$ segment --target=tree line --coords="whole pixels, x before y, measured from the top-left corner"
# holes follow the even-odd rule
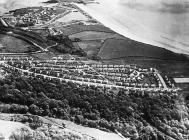
[[[139,94],[140,91],[116,91],[106,90],[94,87],[81,86],[71,83],[61,83],[56,81],[36,78],[32,77],[25,77],[15,73],[12,73],[5,78],[0,80],[0,103],[1,101],[0,111],[8,113],[20,113],[24,114],[29,113],[36,115],[53,117],[72,121],[79,124],[108,131],[115,132],[115,130],[121,132],[126,137],[139,140],[146,139],[167,139],[166,135],[169,137],[179,138],[176,133],[169,129],[167,123],[169,121],[180,121],[181,117],[176,109],[175,104],[178,98],[167,94],[153,97],[148,93]],[[3,106],[3,104],[9,104],[9,106]]]

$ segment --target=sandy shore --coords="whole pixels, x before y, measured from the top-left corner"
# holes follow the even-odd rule
[[[106,8],[105,5],[105,4],[107,0],[106,0],[101,4],[88,4],[90,5],[76,4],[76,6],[77,6],[81,9],[100,22],[105,26],[120,34],[133,40],[138,41],[143,43],[152,45],[164,48],[172,51],[176,53],[180,53],[189,55],[189,50],[187,45],[183,43],[176,40],[170,39],[166,34],[160,33],[149,30],[135,22],[132,18],[128,16],[128,20],[127,21],[123,21],[124,23],[126,22],[128,24],[123,24],[112,16],[110,11],[113,10],[114,6],[110,7],[109,6],[108,4]],[[107,9],[107,12],[102,12],[103,10],[101,9]],[[113,4],[114,3],[110,4],[113,5]]]

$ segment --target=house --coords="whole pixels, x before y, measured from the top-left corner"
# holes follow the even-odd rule
[[[77,80],[80,81],[84,81],[84,78],[78,77]]]
[[[114,68],[119,68],[119,65],[114,65]]]
[[[108,84],[108,81],[102,81],[102,84]]]
[[[123,75],[121,73],[117,73],[114,75],[121,77]]]
[[[96,80],[96,83],[102,83],[102,80]]]
[[[116,82],[117,87],[118,86],[122,86],[123,85],[122,82]]]
[[[114,68],[114,65],[108,65],[109,68]]]
[[[146,82],[143,86],[146,88],[149,87],[149,86]]]
[[[154,84],[152,84],[151,87],[154,88],[157,86]]]
[[[45,78],[41,75],[36,75],[36,78],[42,79]]]
[[[98,86],[97,84],[97,88],[101,88],[99,89],[104,88],[104,86],[99,84]]]
[[[85,83],[86,82],[89,82],[91,80],[87,78],[84,78]]]

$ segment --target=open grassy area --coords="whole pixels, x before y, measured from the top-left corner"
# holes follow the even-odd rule
[[[125,38],[117,34],[113,33],[98,32],[94,31],[85,31],[83,32],[78,33],[68,36],[71,38],[78,38],[82,40],[104,40],[110,38],[124,39]]]
[[[78,42],[74,43],[75,46],[79,46],[82,50],[86,52],[86,53],[89,58],[93,58],[95,59],[98,54],[98,53],[102,46],[104,41],[107,39],[112,38],[116,40],[117,39],[124,39],[124,37],[120,36],[121,35],[115,33],[111,33],[95,31],[82,31],[84,32],[80,32],[75,34],[70,35],[69,38],[73,40],[76,38],[78,38],[81,40]]]
[[[94,31],[99,32],[97,31],[101,32],[114,33],[113,31],[112,31],[108,28],[102,25],[90,25],[78,24],[74,24],[66,26],[64,26],[60,23],[57,23],[55,27],[56,28],[61,31],[66,35],[70,35],[85,31]]]
[[[77,42],[77,46],[78,44],[80,48],[84,50],[87,54],[88,56],[95,55],[96,55],[101,47],[102,43],[101,41],[83,41],[81,42]]]
[[[129,57],[133,59],[154,60],[152,59],[159,60],[163,60],[165,61],[170,60],[174,60],[178,61],[187,59],[186,58],[186,57],[182,55],[176,54],[172,52],[162,48],[146,44],[131,40],[132,39],[125,38],[117,34],[93,31],[83,31],[69,36],[70,39],[78,38],[82,41],[80,41],[74,44],[78,46],[86,52],[88,56],[94,56],[94,55],[102,58],[103,59],[112,59],[125,57]]]
[[[11,36],[3,35],[1,33],[0,37],[0,41],[1,45],[0,49],[0,53],[23,53],[33,51],[35,51],[34,47],[28,43],[22,40]]]
[[[182,55],[176,54],[172,52],[165,49],[150,45],[131,40],[127,38],[128,39],[107,39],[104,43],[98,55],[100,57],[103,59],[110,59],[124,57],[129,57],[146,59],[152,59],[171,60],[182,60],[187,59]]]

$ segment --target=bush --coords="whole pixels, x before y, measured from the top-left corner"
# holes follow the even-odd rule
[[[96,128],[98,127],[98,123],[94,121],[90,120],[88,121],[87,122],[89,127]]]

